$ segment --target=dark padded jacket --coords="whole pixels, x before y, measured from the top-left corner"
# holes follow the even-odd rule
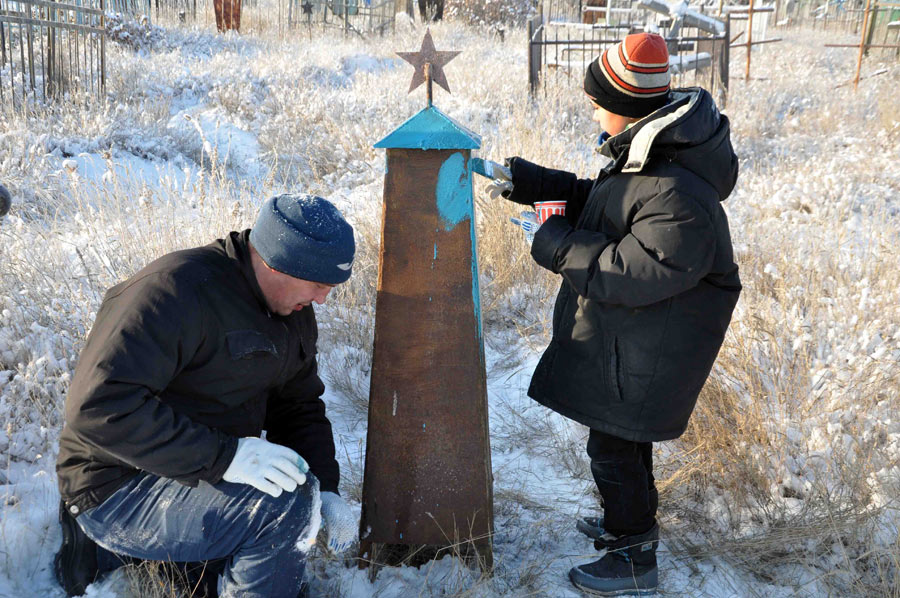
[[[680,437],[717,356],[741,289],[726,216],[721,206],[736,184],[738,164],[730,142],[729,124],[704,89],[690,88],[672,91],[671,103],[622,133],[609,139],[600,150],[612,160],[595,180],[579,179],[571,173],[543,168],[517,158],[512,163],[514,191],[510,198],[523,204],[543,200],[567,200],[566,216],[551,216],[536,233],[531,254],[540,265],[562,275],[563,280],[554,310],[552,339],[533,375],[528,394],[539,402],[594,429],[628,440],[647,442]]]
[[[316,351],[317,325],[311,306],[284,318],[269,313],[251,265],[247,230],[200,248],[174,252],[159,259],[107,292],[77,365],[65,404],[66,423],[61,433],[57,468],[61,497],[75,515],[98,504],[139,471],[145,471],[195,487],[200,481],[217,484],[235,455],[238,437],[259,436],[266,429],[268,440],[292,448],[306,459],[324,490],[337,491],[339,476],[331,427],[321,397],[325,388],[317,373]]]

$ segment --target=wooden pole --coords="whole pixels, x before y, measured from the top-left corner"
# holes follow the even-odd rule
[[[869,14],[872,0],[867,0],[864,16],[864,21],[862,29],[862,35],[859,48],[858,61],[854,81],[854,90],[858,89],[858,83],[860,78],[861,64],[865,46],[865,42],[868,31]]]

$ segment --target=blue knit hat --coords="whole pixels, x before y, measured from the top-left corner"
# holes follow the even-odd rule
[[[300,279],[329,284],[343,283],[350,278],[355,250],[353,230],[333,204],[319,196],[285,194],[268,199],[261,208],[255,224],[250,233],[250,242],[267,265],[280,272]]]

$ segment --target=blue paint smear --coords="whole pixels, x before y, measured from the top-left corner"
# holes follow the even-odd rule
[[[467,219],[472,220],[473,211],[472,188],[470,173],[467,168],[466,160],[461,152],[457,152],[444,161],[439,171],[435,194],[437,201],[438,212],[445,230],[449,231],[453,229],[461,222]]]
[[[437,258],[438,252],[437,245],[435,242],[434,247],[434,255],[433,259],[436,260]]]
[[[478,340],[479,352],[482,368],[485,367],[482,318],[480,300],[480,292],[476,241],[475,220],[473,217],[470,221],[471,254],[472,287],[474,310],[474,315],[476,320]]]

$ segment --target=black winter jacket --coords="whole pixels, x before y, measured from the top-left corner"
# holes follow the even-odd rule
[[[211,484],[219,482],[234,456],[238,437],[259,436],[265,428],[269,441],[289,446],[306,459],[324,490],[337,491],[339,477],[331,426],[320,397],[325,388],[317,373],[316,350],[317,330],[315,316],[310,306],[283,318],[269,313],[251,265],[247,230],[200,248],[174,252],[159,259],[107,292],[78,362],[65,404],[66,424],[61,433],[57,469],[61,496],[74,515],[98,504],[141,470],[195,487],[201,479]]]
[[[673,90],[670,103],[604,144],[600,151],[612,160],[595,180],[579,180],[571,173],[543,168],[517,158],[512,163],[514,189],[511,199],[523,203],[545,200],[567,200],[566,216],[551,216],[537,232],[532,247],[532,256],[541,265],[563,276],[554,311],[552,339],[533,375],[528,395],[541,403],[592,428],[624,439],[644,442],[671,439],[682,434],[719,351],[741,288],[726,216],[721,206],[737,182],[738,162],[731,145],[728,119],[720,114],[708,92],[698,88]]]

